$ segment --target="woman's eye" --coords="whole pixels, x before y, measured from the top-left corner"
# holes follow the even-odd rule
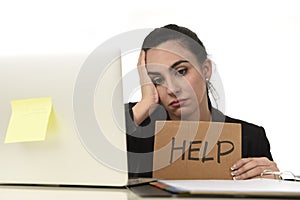
[[[158,85],[163,83],[163,78],[159,77],[154,78],[152,80],[153,84]]]
[[[176,71],[176,75],[178,75],[182,76],[186,74],[187,73],[187,69],[185,68],[181,69],[180,69]]]

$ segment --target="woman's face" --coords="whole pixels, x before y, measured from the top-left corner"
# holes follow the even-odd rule
[[[208,112],[208,104],[207,102],[205,74],[208,74],[209,78],[211,69],[204,65],[211,64],[206,61],[201,65],[193,54],[179,43],[175,41],[170,41],[163,43],[156,48],[151,49],[147,51],[146,60],[148,73],[151,79],[156,86],[160,101],[167,111],[171,119],[176,120],[201,120],[200,111],[203,112],[203,109]],[[206,73],[208,69],[210,73]]]

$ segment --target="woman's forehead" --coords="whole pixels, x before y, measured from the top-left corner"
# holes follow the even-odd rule
[[[147,60],[147,64],[153,63],[167,65],[171,66],[173,63],[179,60],[186,60],[192,64],[192,65],[196,66],[200,63],[197,62],[196,56],[179,42],[175,41],[168,41],[163,43],[158,46],[147,51],[146,60]]]

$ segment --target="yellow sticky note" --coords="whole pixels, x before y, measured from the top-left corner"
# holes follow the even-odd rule
[[[42,98],[37,98],[11,101],[12,112],[5,139],[5,143],[24,142],[36,141],[40,141],[45,140],[49,119],[52,109],[52,99],[49,97]]]

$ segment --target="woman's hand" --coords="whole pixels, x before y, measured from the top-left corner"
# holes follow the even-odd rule
[[[279,171],[275,162],[271,161],[268,158],[264,157],[261,157],[257,158],[244,158],[240,160],[231,167],[233,179],[237,180],[241,180],[255,178],[263,177],[264,178],[274,178],[274,176],[272,175],[267,175],[261,176],[261,174],[264,170]]]
[[[134,122],[135,120],[136,125],[138,125],[144,121],[155,109],[157,106],[159,102],[159,98],[158,93],[155,86],[149,76],[146,67],[145,58],[146,56],[145,51],[142,50],[140,54],[137,67],[138,67],[138,71],[139,73],[142,96],[142,97],[141,101],[136,104],[133,108]]]

